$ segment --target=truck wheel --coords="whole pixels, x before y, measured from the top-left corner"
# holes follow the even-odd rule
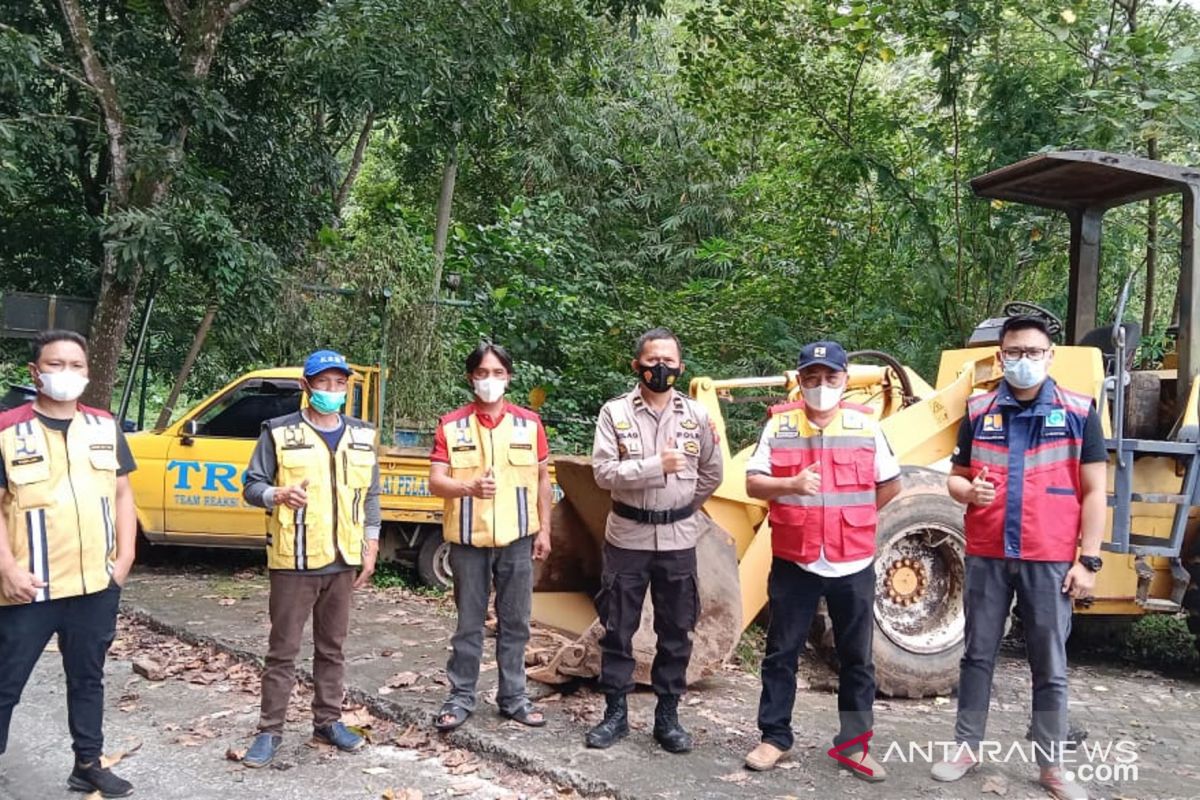
[[[427,532],[423,537],[418,551],[417,566],[418,574],[424,584],[433,588],[446,590],[450,589],[453,583],[453,576],[449,560],[450,548],[449,543],[445,542],[439,529]]]
[[[902,492],[880,511],[877,535],[875,622],[873,649],[878,692],[888,696],[917,698],[948,694],[956,688],[964,640],[963,592],[965,572],[965,543],[962,506],[949,497],[945,487],[946,475],[931,470],[905,468]],[[819,654],[836,665],[831,623],[822,605],[811,639]]]

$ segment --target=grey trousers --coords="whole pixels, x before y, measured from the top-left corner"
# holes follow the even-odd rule
[[[452,653],[447,665],[447,675],[451,685],[450,701],[471,712],[476,706],[476,685],[479,676],[488,601],[493,585],[496,593],[495,608],[497,623],[496,657],[499,674],[498,704],[502,712],[512,713],[523,707],[526,696],[525,648],[530,636],[530,619],[532,600],[532,536],[526,536],[505,547],[490,548],[451,544],[450,563],[454,579],[454,595],[458,613],[457,629],[452,639]]]
[[[1021,617],[1032,676],[1032,727],[1037,762],[1044,767],[1061,758],[1061,745],[1068,735],[1068,696],[1066,643],[1071,630],[1072,606],[1071,598],[1060,590],[1071,562],[1041,562],[967,556],[965,582],[965,651],[960,663],[960,678],[955,739],[976,749],[985,735],[995,663],[1014,593]]]

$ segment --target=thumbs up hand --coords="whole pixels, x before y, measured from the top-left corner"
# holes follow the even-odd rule
[[[683,451],[677,448],[674,438],[672,437],[667,440],[667,447],[663,449],[660,453],[662,468],[664,475],[674,474],[682,470],[686,464],[686,456]]]
[[[304,479],[300,484],[289,486],[280,487],[276,489],[274,499],[277,504],[282,504],[294,510],[297,510],[307,505],[307,489],[309,485],[309,479]]]
[[[996,492],[994,484],[988,480],[988,467],[984,466],[972,481],[968,499],[971,504],[979,506],[988,506],[995,500]]]
[[[494,497],[496,493],[496,484],[493,469],[489,466],[484,474],[470,483],[470,494],[475,497],[482,499],[489,499]]]
[[[804,495],[815,495],[819,493],[821,488],[821,477],[819,471],[820,467],[819,463],[814,462],[792,478],[793,489],[795,494]]]

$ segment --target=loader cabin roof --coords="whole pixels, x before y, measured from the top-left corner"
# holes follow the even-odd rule
[[[974,178],[969,183],[977,196],[1066,211],[1090,208],[1107,209],[1131,202],[1183,190],[1188,185],[1200,187],[1200,168],[1179,166],[1137,157],[1090,150],[1080,150],[1040,154]]]

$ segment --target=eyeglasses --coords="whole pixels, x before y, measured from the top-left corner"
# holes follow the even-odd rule
[[[807,375],[800,377],[800,385],[804,388],[817,388],[823,384],[831,388],[841,388],[845,380],[845,373],[832,373]]]
[[[1042,361],[1051,348],[1033,347],[1029,348],[1005,348],[1001,350],[1002,356],[1004,360],[1018,360],[1025,357],[1031,361]]]

